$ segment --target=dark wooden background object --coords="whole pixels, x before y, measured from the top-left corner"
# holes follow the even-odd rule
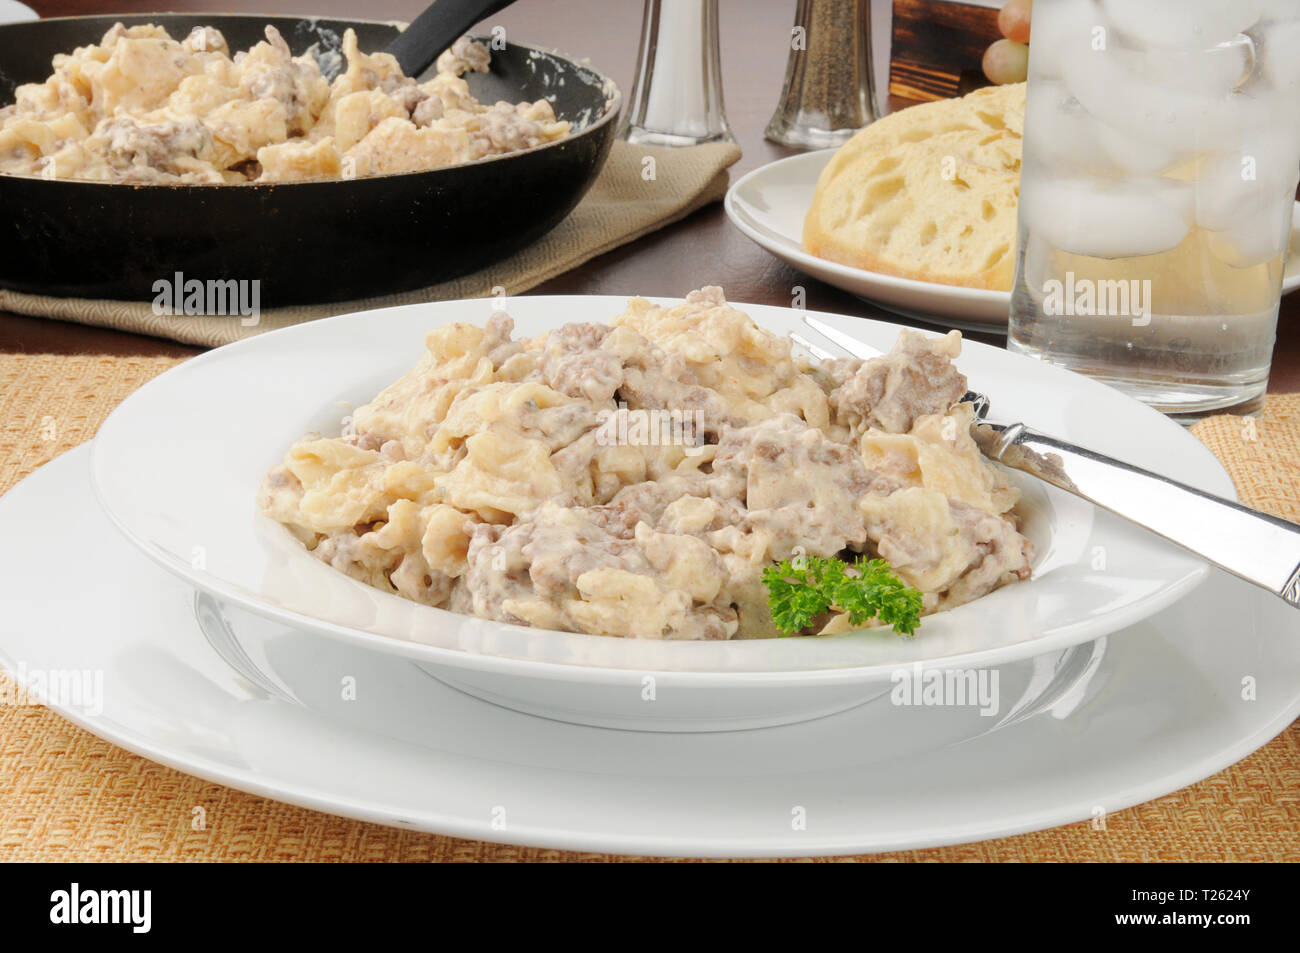
[[[965,3],[936,0],[894,0],[890,73],[890,95],[913,101],[935,100],[961,95],[988,84],[981,67],[983,55],[990,44],[1001,37],[997,24],[998,11],[992,8]]]

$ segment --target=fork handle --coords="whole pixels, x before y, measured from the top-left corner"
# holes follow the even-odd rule
[[[1294,606],[1300,606],[1300,526],[1039,432],[1018,423],[1009,425],[975,422],[971,431],[986,456],[1011,468],[1029,473],[1148,529],[1244,579],[1280,596]]]

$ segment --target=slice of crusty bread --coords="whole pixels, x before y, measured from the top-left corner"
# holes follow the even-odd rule
[[[1016,251],[1016,224],[1025,92],[1024,83],[981,89],[965,97],[914,106],[882,118],[858,133],[838,151],[821,173],[804,227],[804,248],[819,257],[873,271],[939,283],[987,289],[1010,290]]]

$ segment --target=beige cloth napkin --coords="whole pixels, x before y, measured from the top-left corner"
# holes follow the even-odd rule
[[[728,181],[727,170],[742,154],[734,144],[718,143],[679,149],[651,148],[617,141],[591,190],[563,222],[537,242],[507,259],[460,278],[413,291],[330,304],[266,309],[255,326],[243,327],[238,316],[174,316],[154,314],[151,302],[49,297],[0,289],[0,309],[157,336],[192,345],[217,346],[259,333],[330,315],[413,303],[489,296],[495,286],[503,287],[506,294],[518,294],[610,250],[671,223],[724,196]]]

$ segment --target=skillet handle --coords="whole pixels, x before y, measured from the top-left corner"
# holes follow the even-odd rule
[[[475,23],[511,5],[514,0],[434,0],[415,20],[386,47],[386,51],[395,57],[407,77],[417,78],[457,39],[468,31]]]

